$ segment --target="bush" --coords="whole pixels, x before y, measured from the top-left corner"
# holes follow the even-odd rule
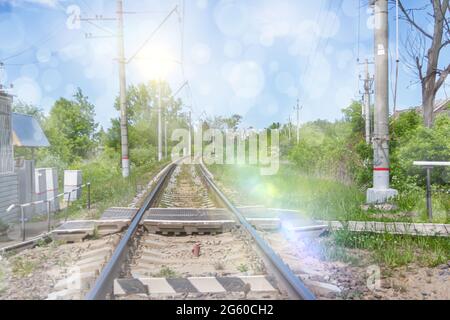
[[[408,177],[417,177],[417,182],[421,187],[425,186],[426,180],[426,172],[423,168],[413,165],[413,161],[448,161],[450,158],[450,117],[444,115],[437,117],[433,128],[427,128],[420,124],[414,124],[414,129],[409,130],[407,135],[401,135],[397,141],[396,146],[392,151],[392,162],[393,174],[399,181],[408,179]],[[432,170],[432,183],[439,185],[448,185],[450,181],[450,168],[447,167],[443,168],[436,168]],[[398,121],[402,123],[402,117]],[[406,130],[401,127],[400,130]]]
[[[359,120],[353,121],[341,121],[333,123],[322,121],[318,121],[305,125],[301,131],[301,139],[300,143],[292,148],[290,153],[289,158],[303,173],[332,178],[347,184],[355,182],[359,185],[367,185],[371,178],[372,173],[371,171],[372,147],[366,144],[362,134],[359,130]]]
[[[8,224],[4,223],[2,219],[0,219],[0,233],[3,232],[5,232],[9,228]]]
[[[133,166],[140,167],[142,166],[151,164],[155,162],[157,157],[156,147],[151,146],[150,148],[140,148],[132,149],[130,153],[130,158]]]

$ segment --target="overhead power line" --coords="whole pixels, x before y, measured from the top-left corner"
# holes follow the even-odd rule
[[[130,63],[139,53],[139,52],[143,50],[156,34],[164,25],[172,15],[174,13],[178,10],[178,6],[174,6],[176,7],[169,12],[169,13],[157,27],[149,36],[134,54],[128,59],[127,63]]]
[[[53,30],[54,31],[49,34],[45,36],[44,36],[39,40],[35,42],[23,49],[11,55],[4,58],[1,58],[0,61],[4,62],[20,56],[48,42],[65,29],[64,28],[60,28],[60,24],[57,24],[56,26],[52,28]]]

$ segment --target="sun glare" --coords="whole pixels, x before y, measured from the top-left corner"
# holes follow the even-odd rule
[[[143,50],[136,58],[136,64],[138,69],[140,73],[149,79],[154,80],[164,79],[167,78],[177,65],[177,62],[170,50],[162,44],[154,44]]]

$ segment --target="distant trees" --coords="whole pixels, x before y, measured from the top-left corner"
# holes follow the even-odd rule
[[[132,85],[127,89],[127,95],[128,131],[129,135],[130,157],[131,162],[138,166],[148,162],[154,161],[156,157],[157,134],[158,124],[158,116],[160,84],[156,81],[152,81],[145,84]],[[162,119],[163,133],[166,120],[167,122],[167,130],[169,141],[169,148],[171,134],[175,128],[188,128],[188,118],[186,114],[181,112],[182,108],[181,100],[174,98],[169,83],[161,82],[161,99]],[[118,152],[121,144],[120,133],[120,125],[119,118],[111,119],[111,128],[105,133],[105,145]],[[114,106],[119,110],[118,98]]]
[[[424,114],[424,122],[425,126],[430,128],[433,124],[434,108],[436,95],[446,80],[450,72],[450,64],[446,61],[440,61],[441,54],[450,43],[450,13],[449,0],[431,0],[429,4],[419,7],[408,8],[403,5],[404,1],[399,1],[399,5],[403,14],[403,18],[410,26],[410,30],[407,37],[405,45],[407,53],[410,59],[409,66],[416,71],[419,80],[422,88],[422,102]]]
[[[212,118],[206,119],[204,122],[204,130],[210,128],[212,128],[222,130],[237,130],[242,120],[242,116],[235,114],[230,117],[216,116]]]

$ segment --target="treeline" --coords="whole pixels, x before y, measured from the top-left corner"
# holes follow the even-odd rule
[[[13,107],[14,112],[31,115],[39,121],[50,143],[51,147],[38,150],[36,156],[38,166],[55,167],[62,169],[78,167],[87,162],[95,160],[99,157],[106,157],[116,165],[120,167],[120,122],[118,117],[111,119],[111,127],[105,131],[95,120],[95,107],[84,93],[78,88],[71,99],[61,98],[56,101],[47,115],[38,107],[17,101]],[[134,167],[156,162],[157,128],[159,101],[159,83],[154,81],[146,84],[133,85],[128,88],[127,97],[128,123],[128,130],[130,145],[130,160]],[[162,120],[167,123],[167,132],[169,137],[175,128],[188,128],[188,114],[182,113],[182,101],[174,98],[168,83],[162,82],[161,87]],[[30,157],[30,150],[22,149],[16,149],[16,156]],[[117,97],[114,107],[119,111],[119,102]]]

